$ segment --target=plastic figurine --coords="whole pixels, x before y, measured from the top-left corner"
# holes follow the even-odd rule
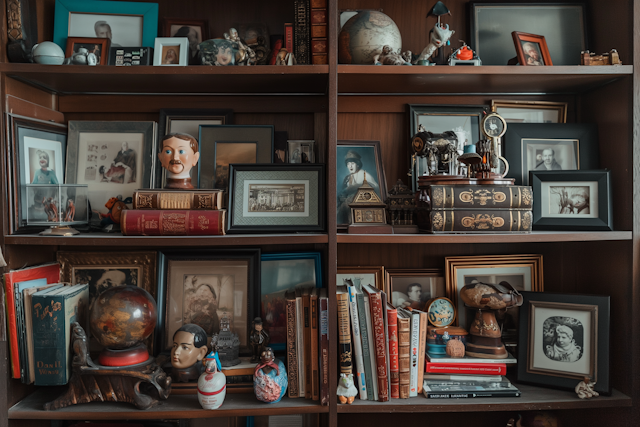
[[[203,409],[210,410],[218,409],[223,403],[226,396],[226,376],[221,372],[217,360],[212,358],[205,361],[205,372],[201,374],[197,384],[198,400]]]
[[[252,331],[249,337],[253,352],[253,355],[250,362],[254,363],[260,361],[265,348],[269,345],[270,337],[267,331],[263,329],[262,319],[260,317],[256,317],[252,323]]]
[[[193,136],[185,133],[171,133],[164,136],[161,143],[162,148],[158,156],[163,168],[167,170],[167,175],[165,188],[172,189],[194,189],[191,183],[190,170],[197,165],[199,159],[198,142]]]
[[[260,363],[256,367],[254,374],[254,391],[258,400],[267,403],[275,403],[279,402],[286,392],[288,384],[288,377],[284,365],[280,360],[275,358],[271,347],[265,347],[261,355]]]
[[[173,338],[173,346],[171,351],[172,379],[176,382],[188,382],[199,378],[202,372],[203,365],[200,363],[208,353],[207,342],[207,335],[203,328],[194,324],[185,324],[175,332]]]
[[[577,395],[580,399],[589,399],[593,397],[598,397],[599,393],[594,390],[595,385],[596,383],[591,381],[590,377],[585,377],[583,381],[582,381],[575,387],[575,391]]]
[[[358,391],[354,384],[353,374],[340,374],[340,378],[338,382],[337,393],[340,403],[345,404],[352,404],[355,399],[355,397],[358,393]]]
[[[400,53],[394,52],[390,46],[384,45],[380,54],[376,54],[373,58],[375,65],[412,65],[411,63],[406,61]]]

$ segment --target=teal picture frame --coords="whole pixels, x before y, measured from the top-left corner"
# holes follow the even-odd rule
[[[125,15],[134,15],[143,17],[142,42],[142,47],[148,47],[153,48],[158,32],[158,25],[159,7],[157,3],[128,2],[116,1],[97,1],[75,0],[56,0],[54,18],[54,34],[53,41],[57,44],[64,50],[66,49],[69,27],[70,13],[76,13]]]

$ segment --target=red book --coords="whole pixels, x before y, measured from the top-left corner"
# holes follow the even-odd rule
[[[6,307],[10,348],[12,378],[21,378],[18,343],[18,339],[26,339],[26,337],[18,337],[16,319],[16,311],[14,293],[14,284],[26,281],[44,278],[47,280],[47,284],[56,283],[60,282],[60,265],[56,263],[48,264],[30,267],[19,270],[13,270],[4,274],[5,286]]]
[[[369,285],[364,285],[363,289],[369,296],[371,314],[375,348],[376,362],[376,369],[378,381],[378,400],[381,402],[389,401],[389,380],[387,374],[387,354],[385,334],[384,311],[382,303],[382,291],[379,290]]]
[[[319,345],[318,338],[318,289],[314,288],[311,292],[310,299],[310,308],[311,314],[310,318],[311,328],[310,327],[311,337],[310,341],[311,345],[311,394],[312,400],[319,400],[319,366],[318,349]]]
[[[426,362],[426,372],[429,373],[456,374],[490,375],[506,375],[506,364],[500,363],[446,363]]]
[[[272,47],[272,51],[270,55],[269,64],[270,65],[274,65],[276,64],[277,56],[278,53],[283,46],[283,40],[281,35],[275,42]]]
[[[164,236],[187,236],[220,235],[225,235],[226,210],[206,211],[184,210],[122,210],[121,227],[123,235]]]
[[[284,46],[290,54],[294,52],[294,37],[293,24],[291,23],[285,23],[284,26],[284,33],[285,31],[284,40]]]
[[[329,404],[329,381],[328,377],[329,365],[329,354],[328,323],[329,319],[328,310],[328,300],[326,288],[321,288],[319,292],[318,303],[319,301],[319,333],[320,361],[319,359],[321,373],[320,390],[320,399],[321,405],[326,406]]]
[[[387,324],[389,340],[389,354],[390,358],[389,362],[390,368],[390,376],[391,398],[399,398],[399,387],[400,383],[399,376],[399,358],[398,337],[397,314],[397,309],[390,304],[387,304]]]

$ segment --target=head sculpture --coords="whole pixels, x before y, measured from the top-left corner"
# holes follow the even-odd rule
[[[207,335],[203,328],[194,324],[185,324],[175,332],[173,338],[173,344],[171,352],[171,363],[174,368],[183,369],[189,368],[194,365],[205,357],[207,353]]]

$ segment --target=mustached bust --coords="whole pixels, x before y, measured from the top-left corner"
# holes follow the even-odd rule
[[[190,173],[191,169],[196,166],[199,159],[198,144],[197,140],[191,135],[182,133],[171,133],[164,136],[161,144],[162,148],[158,156],[163,168],[167,171],[167,176],[165,188],[172,189],[193,189],[191,182]]]

